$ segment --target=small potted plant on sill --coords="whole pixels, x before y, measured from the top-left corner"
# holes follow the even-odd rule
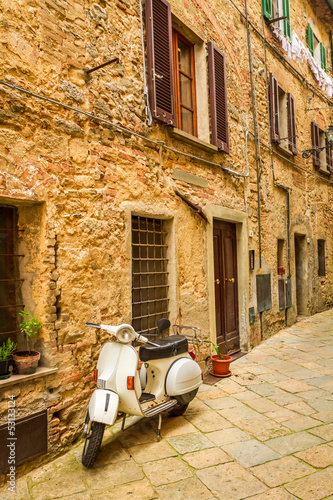
[[[40,357],[40,352],[30,349],[30,339],[39,332],[42,326],[41,322],[36,318],[29,312],[23,310],[19,313],[23,320],[19,325],[21,331],[24,335],[26,339],[27,350],[23,351],[15,351],[12,356],[15,363],[16,369],[18,374],[30,374],[35,373]],[[32,318],[28,319],[29,315]]]
[[[9,337],[6,342],[5,340],[0,348],[0,379],[4,379],[9,377],[12,373],[8,370],[10,365],[12,360],[11,356],[12,354],[15,350],[17,346],[17,345],[14,341],[13,343]]]
[[[231,375],[231,373],[229,369],[232,358],[231,356],[221,353],[218,345],[208,340],[204,340],[204,342],[211,344],[216,353],[215,355],[210,356],[212,363],[212,370],[209,371],[213,376],[220,377],[227,377]]]

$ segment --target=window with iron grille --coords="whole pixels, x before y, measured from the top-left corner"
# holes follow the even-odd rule
[[[14,207],[0,207],[0,344],[9,337],[14,341],[18,332],[18,309],[23,309],[24,307],[20,298],[20,288],[21,280],[19,276],[19,259],[24,256],[17,253],[17,236],[18,232],[17,225],[17,213]]]
[[[145,335],[157,334],[157,321],[162,318],[169,318],[168,282],[168,263],[167,252],[168,248],[166,243],[167,233],[165,229],[165,222],[162,220],[144,217],[132,216],[132,323],[133,327],[136,331]]]
[[[325,268],[325,240],[319,239],[318,242],[318,275],[320,276],[324,276],[326,275]]]

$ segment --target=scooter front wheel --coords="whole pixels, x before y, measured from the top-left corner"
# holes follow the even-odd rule
[[[93,421],[91,425],[91,431],[90,436],[86,438],[81,460],[84,467],[91,468],[94,464],[96,460],[99,451],[103,436],[105,427],[105,424]]]

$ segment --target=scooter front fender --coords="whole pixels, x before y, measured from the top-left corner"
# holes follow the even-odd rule
[[[111,391],[102,389],[96,389],[92,395],[88,406],[89,420],[98,422],[103,423],[107,425],[113,425],[116,419],[118,411],[119,401],[119,396],[115,393]]]

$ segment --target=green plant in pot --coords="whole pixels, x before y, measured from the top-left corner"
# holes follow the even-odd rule
[[[14,341],[13,343],[9,337],[7,340],[3,342],[2,346],[0,346],[0,378],[8,378],[10,375],[9,367],[12,360],[11,357],[12,353],[14,352],[17,347],[17,345]]]
[[[30,312],[22,310],[19,314],[23,319],[19,326],[20,326],[20,331],[24,334],[26,341],[27,350],[21,351],[17,351],[13,353],[13,359],[15,363],[16,369],[18,374],[30,374],[35,373],[40,357],[40,352],[30,349],[31,338],[38,333],[42,326],[41,322],[30,313]]]
[[[213,375],[219,377],[226,377],[231,375],[230,369],[230,362],[232,361],[232,357],[228,355],[221,353],[218,345],[208,340],[204,340],[205,343],[210,343],[217,354],[210,356],[212,363],[213,369],[209,372]]]

